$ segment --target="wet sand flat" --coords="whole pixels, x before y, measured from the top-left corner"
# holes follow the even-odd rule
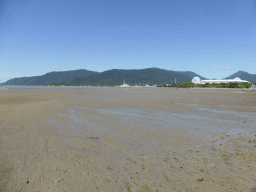
[[[0,191],[167,191],[253,191],[256,186],[256,92],[252,90],[226,89],[184,89],[162,88],[91,88],[41,87],[11,86],[6,90],[0,91]]]

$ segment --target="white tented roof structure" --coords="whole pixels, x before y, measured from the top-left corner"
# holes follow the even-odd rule
[[[197,84],[201,84],[201,79],[199,77],[195,77],[192,79],[192,83]]]
[[[198,84],[202,84],[211,83],[209,84],[216,83],[231,83],[229,82],[236,83],[249,83],[249,82],[245,80],[241,80],[239,77],[233,78],[235,79],[231,79],[215,80],[202,80],[198,77],[194,77],[192,80],[192,83]]]

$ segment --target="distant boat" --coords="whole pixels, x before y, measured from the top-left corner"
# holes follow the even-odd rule
[[[124,78],[124,83],[121,85],[116,87],[129,87],[131,86],[125,83],[125,79]]]

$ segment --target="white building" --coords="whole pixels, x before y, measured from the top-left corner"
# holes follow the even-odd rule
[[[194,77],[192,80],[192,83],[198,84],[202,84],[211,83],[209,84],[215,83],[219,83],[217,84],[224,83],[231,83],[229,82],[236,83],[249,83],[249,82],[245,80],[241,80],[239,77],[233,78],[235,79],[231,79],[215,80],[202,80],[198,77]]]
[[[201,79],[199,77],[195,77],[192,79],[192,83],[197,84],[201,84]]]

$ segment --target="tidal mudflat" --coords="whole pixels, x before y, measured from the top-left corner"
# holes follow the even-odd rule
[[[167,191],[254,191],[256,187],[256,92],[251,90],[225,89],[183,89],[161,88],[99,88],[33,87],[14,86],[0,92],[0,191]]]

